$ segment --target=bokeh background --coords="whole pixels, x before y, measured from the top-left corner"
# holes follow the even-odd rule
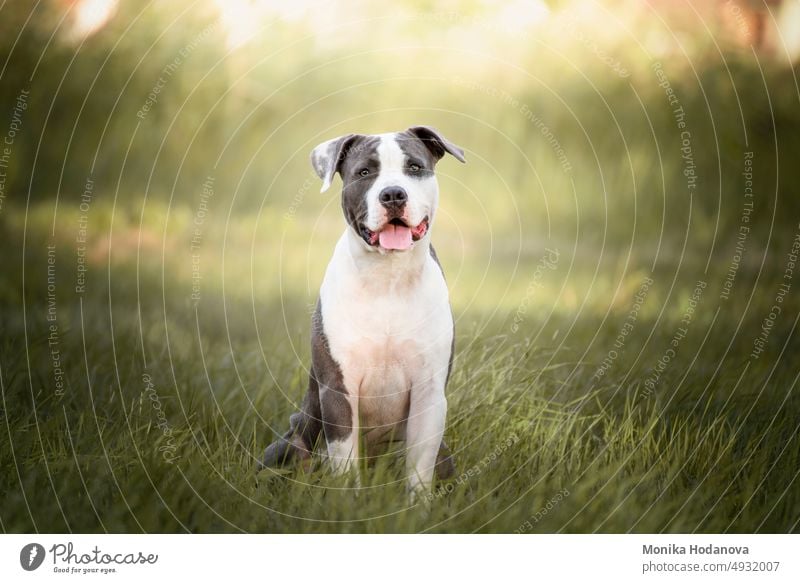
[[[40,0],[0,3],[0,351],[2,491],[0,526],[6,531],[560,531],[797,531],[800,514],[797,361],[800,116],[800,3],[795,0],[526,0],[280,1],[266,0]],[[254,457],[284,426],[305,391],[309,316],[333,245],[343,230],[337,184],[323,195],[307,158],[315,144],[341,134],[393,131],[420,124],[433,126],[466,151],[466,166],[448,157],[439,164],[441,203],[432,237],[446,272],[457,323],[457,358],[450,391],[449,437],[462,470],[478,469],[442,492],[429,514],[405,507],[400,470],[390,457],[379,462],[356,505],[349,488],[319,468],[310,474],[254,475]]]

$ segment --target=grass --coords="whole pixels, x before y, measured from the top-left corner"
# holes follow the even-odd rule
[[[224,277],[208,264],[198,310],[187,300],[190,281],[167,260],[163,278],[152,257],[143,261],[137,294],[133,260],[99,261],[89,268],[91,286],[82,298],[71,292],[73,256],[67,252],[58,262],[57,346],[68,384],[62,398],[55,395],[46,316],[45,257],[40,245],[31,244],[26,261],[25,313],[2,308],[3,344],[0,353],[3,423],[0,446],[3,467],[0,523],[5,532],[515,532],[798,532],[800,445],[798,423],[796,304],[787,304],[759,358],[749,355],[778,280],[741,271],[731,300],[716,299],[722,278],[719,273],[707,273],[708,286],[672,359],[652,387],[649,383],[682,323],[696,279],[692,261],[657,266],[652,287],[618,353],[601,377],[595,376],[629,318],[644,268],[610,270],[569,309],[558,290],[562,283],[551,279],[520,311],[500,302],[490,312],[456,293],[457,357],[449,389],[448,440],[456,455],[459,477],[438,487],[428,510],[406,506],[400,452],[389,453],[365,471],[361,490],[354,492],[347,478],[332,477],[323,466],[308,471],[254,473],[254,460],[277,431],[283,431],[305,388],[309,312],[300,281],[284,280],[284,294],[249,299],[236,268],[222,294]],[[4,297],[18,294],[21,262],[6,271]],[[462,272],[460,285],[467,286],[471,275]],[[521,301],[522,287],[510,295]]]
[[[486,3],[403,1],[392,9],[364,1],[346,15],[309,10],[298,19],[269,14],[256,18],[260,34],[235,50],[215,2],[124,3],[105,27],[77,44],[61,27],[63,3],[4,3],[0,25],[2,135],[21,94],[30,94],[0,181],[0,529],[5,532],[798,532],[800,517],[797,361],[798,273],[786,271],[800,213],[798,70],[777,53],[738,45],[720,18],[698,20],[696,11],[629,10],[625,3],[552,2],[547,25],[529,28]],[[383,132],[420,124],[434,125],[467,151],[468,165],[444,159],[437,168],[442,194],[433,239],[447,274],[458,329],[446,435],[460,475],[437,489],[428,510],[407,507],[399,452],[390,453],[365,472],[359,493],[324,470],[254,473],[255,458],[284,427],[305,392],[310,312],[332,247],[343,226],[335,188],[321,196],[307,154],[321,140],[350,132]],[[691,160],[671,102],[656,69],[666,74],[691,134]],[[86,290],[78,294],[78,229],[86,214]],[[146,117],[137,116],[166,67],[183,55]],[[721,297],[727,275],[741,252],[730,297]],[[752,200],[745,195],[745,160],[752,160]],[[615,73],[602,54],[620,62],[629,75]],[[192,301],[193,273],[199,274],[200,302]],[[688,161],[698,189],[689,192]]]

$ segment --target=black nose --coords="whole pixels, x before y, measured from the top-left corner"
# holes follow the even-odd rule
[[[400,208],[407,202],[408,196],[404,189],[399,187],[387,187],[380,192],[379,199],[380,203],[387,208]]]

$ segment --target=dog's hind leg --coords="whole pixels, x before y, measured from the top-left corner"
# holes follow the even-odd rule
[[[290,429],[281,437],[267,447],[257,467],[259,471],[268,467],[277,467],[309,461],[315,445],[322,429],[321,415],[318,386],[313,370],[309,376],[309,387],[300,410],[290,416]]]
[[[442,440],[439,448],[435,468],[436,477],[440,480],[446,480],[453,477],[456,472],[456,467],[450,451],[444,440]]]

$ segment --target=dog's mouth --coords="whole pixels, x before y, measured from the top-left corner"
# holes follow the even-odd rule
[[[379,246],[384,249],[401,251],[410,249],[413,242],[420,240],[427,233],[429,225],[429,220],[427,216],[417,225],[412,228],[406,221],[401,218],[394,218],[387,222],[377,231],[373,231],[369,229],[362,223],[360,227],[362,238],[371,246]]]

